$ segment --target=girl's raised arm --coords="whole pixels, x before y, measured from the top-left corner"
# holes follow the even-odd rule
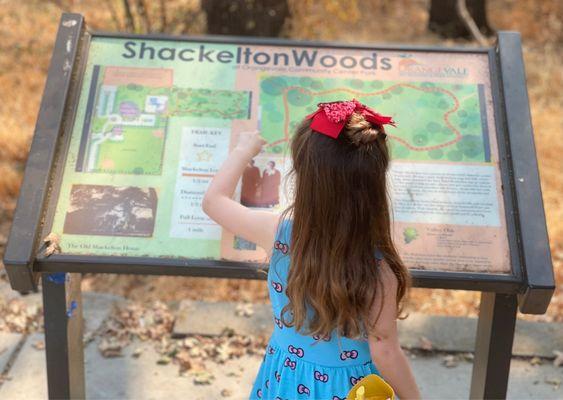
[[[212,219],[227,230],[238,236],[255,243],[267,251],[269,256],[272,247],[279,218],[278,214],[270,212],[250,209],[233,200],[232,198],[238,182],[250,160],[258,154],[266,141],[256,132],[244,132],[240,134],[238,144],[229,155],[213,179],[208,188],[202,202],[203,211]]]

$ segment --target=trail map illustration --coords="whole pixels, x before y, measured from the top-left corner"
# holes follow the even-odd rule
[[[298,123],[307,115],[315,111],[318,103],[355,98],[386,115],[392,115],[397,123],[396,129],[391,127],[386,131],[391,140],[393,159],[419,160],[476,161],[483,162],[490,161],[490,153],[486,120],[486,111],[482,85],[442,84],[430,82],[413,82],[406,83],[391,81],[348,79],[316,79],[307,77],[271,76],[262,78],[261,83],[260,103],[262,110],[264,136],[268,139],[270,150],[275,153],[282,153]]]
[[[279,213],[292,203],[290,140],[299,122],[322,102],[357,99],[381,113],[392,116],[398,126],[386,128],[392,160],[388,173],[388,192],[392,203],[394,240],[402,258],[409,268],[435,270],[510,273],[510,264],[488,58],[487,54],[363,49],[339,47],[293,47],[194,41],[94,37],[90,42],[70,136],[65,136],[61,183],[51,192],[56,202],[44,229],[60,235],[61,252],[72,254],[170,258],[191,259],[221,260],[266,263],[266,252],[250,240],[220,227],[204,213],[201,203],[208,186],[235,145],[241,132],[258,130],[268,144],[245,168],[233,197],[245,207]]]
[[[173,85],[173,69],[166,69],[103,67],[96,65],[94,67],[87,113],[92,117],[85,122],[80,152],[76,167],[76,171],[142,174],[160,174],[169,118],[186,116],[222,119],[246,119],[250,117],[250,92],[177,87]]]

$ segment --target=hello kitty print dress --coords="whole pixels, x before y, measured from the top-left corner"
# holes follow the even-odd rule
[[[269,296],[272,304],[274,329],[250,395],[250,399],[265,399],[280,400],[299,399],[332,400],[345,399],[349,391],[356,382],[368,374],[379,374],[371,359],[367,339],[355,340],[339,336],[334,332],[327,337],[317,337],[300,334],[292,327],[287,327],[282,324],[280,315],[282,308],[289,302],[285,293],[289,264],[289,252],[291,233],[291,220],[283,220],[279,225],[276,236],[268,273]]]

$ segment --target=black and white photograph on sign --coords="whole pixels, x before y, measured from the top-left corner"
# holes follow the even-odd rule
[[[70,196],[70,204],[65,219],[64,232],[69,234],[90,235],[123,236],[149,237],[153,234],[157,204],[157,193],[154,188],[126,187],[120,187],[101,185],[73,185]]]
[[[247,207],[270,208],[280,205],[280,195],[282,179],[282,174],[277,164],[275,159],[261,158],[263,159],[251,159],[244,171],[242,178],[241,195],[241,203]]]

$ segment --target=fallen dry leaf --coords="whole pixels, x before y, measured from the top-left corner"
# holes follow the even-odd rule
[[[24,307],[24,304],[20,301],[16,299],[13,300],[8,303],[8,311],[13,314],[17,314],[21,313]]]
[[[60,239],[58,235],[56,233],[52,232],[48,234],[43,240],[44,243],[60,243]]]
[[[47,257],[55,253],[60,253],[61,251],[61,249],[59,245],[54,243],[50,243],[46,248],[44,254]]]
[[[139,347],[137,347],[133,352],[131,355],[133,358],[139,358],[141,355],[143,351],[143,348]]]
[[[215,358],[215,360],[219,363],[223,363],[227,361],[231,358],[231,353],[229,347],[226,343],[222,343],[217,349],[217,354]]]
[[[553,365],[556,367],[561,367],[559,366],[563,365],[563,352],[558,350],[554,350],[553,353],[555,356],[554,360],[553,361]]]
[[[27,324],[27,319],[25,316],[18,314],[11,314],[13,315],[9,315],[5,316],[5,320],[9,326],[11,324],[11,328],[17,332],[23,332],[26,330]]]
[[[423,336],[422,335],[419,339],[420,347],[422,350],[431,351],[433,350],[433,345],[431,341],[427,338]]]
[[[239,303],[236,307],[235,313],[237,316],[241,316],[249,318],[250,317],[254,314],[254,310],[253,305],[252,303]]]
[[[197,358],[202,357],[204,353],[203,352],[201,348],[197,347],[193,347],[189,349],[189,355],[192,357]]]
[[[89,331],[85,333],[83,337],[83,344],[84,346],[88,344],[94,340],[96,336],[97,333],[94,331]]]
[[[98,348],[103,357],[109,358],[118,357],[122,357],[122,350],[124,346],[124,343],[119,341],[114,338],[103,338],[101,342],[99,343]]]
[[[191,358],[187,351],[185,350],[181,350],[176,354],[174,358],[180,366],[180,373],[191,370],[192,369],[192,365]]]
[[[231,337],[235,335],[236,333],[234,329],[229,327],[224,327],[220,335],[221,336]]]
[[[458,366],[459,362],[456,356],[454,355],[448,355],[444,357],[443,358],[442,364],[448,368],[453,368]]]
[[[41,310],[39,305],[35,304],[31,304],[29,305],[28,305],[25,311],[25,313],[28,318],[32,318],[36,316],[40,310]]]
[[[185,338],[182,342],[182,345],[186,348],[191,348],[197,345],[198,343],[197,339],[193,337],[187,337],[189,338]]]
[[[60,244],[60,240],[59,236],[55,233],[51,231],[43,240],[43,242],[47,245],[44,254],[47,257],[54,253],[60,253],[61,251]]]
[[[163,355],[157,360],[157,364],[160,365],[167,365],[172,361],[171,358],[165,355]]]
[[[530,360],[530,364],[534,366],[538,365],[542,365],[542,359],[536,356],[531,359]]]
[[[545,378],[544,382],[550,385],[552,385],[554,390],[558,390],[561,384],[561,380],[558,378]]]
[[[215,377],[213,374],[207,371],[200,371],[194,373],[194,377],[193,380],[194,384],[201,385],[207,385],[211,384]]]
[[[205,372],[207,371],[207,369],[204,362],[200,360],[193,360],[191,363],[191,367],[190,372],[194,373]]]
[[[44,350],[45,348],[45,342],[43,340],[39,340],[35,342],[34,342],[32,346],[36,349],[39,350]]]

